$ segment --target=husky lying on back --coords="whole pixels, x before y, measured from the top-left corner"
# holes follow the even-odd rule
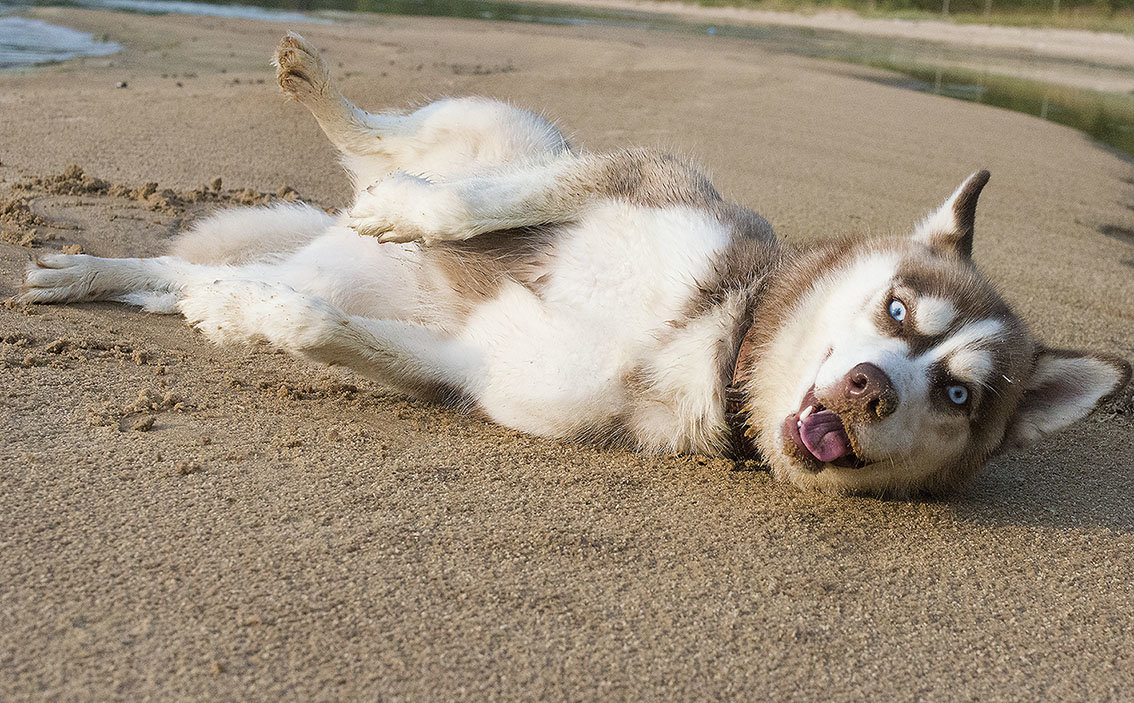
[[[682,161],[644,151],[599,155],[576,153],[553,125],[523,110],[480,99],[442,100],[410,114],[369,114],[343,99],[315,50],[293,33],[277,49],[278,80],[285,93],[309,107],[360,188],[349,216],[336,219],[302,204],[228,211],[206,220],[180,239],[169,256],[152,259],[105,259],[82,255],[48,255],[27,268],[23,298],[33,303],[118,300],[162,312],[180,312],[216,343],[263,340],[313,361],[342,366],[420,397],[465,406],[509,427],[547,437],[614,441],[652,452],[691,452],[762,457],[781,479],[825,491],[894,494],[952,489],[1003,448],[1027,444],[1088,414],[1129,380],[1130,364],[1115,356],[1048,349],[1036,341],[971,262],[974,211],[988,172],[974,174],[907,239],[832,240],[800,251],[778,245],[766,220],[721,198],[704,176]]]

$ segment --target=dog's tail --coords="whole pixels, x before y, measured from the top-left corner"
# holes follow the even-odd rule
[[[173,242],[169,253],[192,263],[214,265],[236,265],[260,261],[295,251],[313,240],[334,224],[335,218],[321,210],[302,203],[283,203],[270,206],[236,208],[219,212],[197,223]]]

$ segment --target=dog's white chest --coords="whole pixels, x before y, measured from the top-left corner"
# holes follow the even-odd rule
[[[558,436],[606,426],[625,411],[628,383],[634,372],[662,352],[662,334],[686,317],[700,282],[711,272],[714,259],[729,242],[729,233],[707,214],[688,208],[651,209],[613,202],[595,208],[558,238],[538,294],[513,282],[504,286],[495,298],[476,307],[459,337],[483,359],[484,386],[479,396],[480,407],[494,420],[533,433]],[[713,364],[707,352],[687,362],[696,366]]]

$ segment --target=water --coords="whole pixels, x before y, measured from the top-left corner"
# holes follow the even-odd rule
[[[1019,51],[978,49],[894,38],[869,37],[797,27],[747,26],[692,21],[674,17],[630,11],[596,9],[534,3],[466,0],[260,0],[189,2],[154,0],[29,0],[44,5],[71,5],[149,13],[183,13],[296,22],[326,22],[335,19],[329,11],[448,17],[560,25],[617,27],[648,31],[731,38],[756,42],[770,51],[886,68],[913,79],[882,80],[899,86],[1023,112],[1075,128],[1128,156],[1134,157],[1134,92],[1103,92],[1008,76],[1002,73],[1064,72],[1071,70],[1104,80],[1129,82],[1131,69],[1056,57],[1022,56]],[[36,58],[34,42],[6,27],[3,21],[17,19],[0,17],[0,68],[6,51],[30,58]],[[116,45],[104,46],[81,33],[55,28],[72,33],[76,44],[72,56],[110,53],[121,48]],[[63,60],[62,34],[43,34],[56,50],[46,49],[41,60]],[[25,44],[17,50],[7,48],[16,43]],[[972,70],[973,63],[983,66],[984,70]]]
[[[146,14],[187,14],[264,20],[284,22],[305,22],[327,23],[331,21],[300,12],[277,8],[270,5],[223,3],[193,2],[176,0],[67,0],[51,1],[31,0],[31,4],[42,5],[89,7],[95,9],[109,9]]]
[[[96,40],[92,35],[65,27],[61,27],[37,20],[3,15],[5,6],[0,5],[0,68],[6,68],[62,61],[79,56],[96,56],[112,54],[122,49],[121,45],[111,42]]]
[[[23,4],[0,2],[0,69],[54,63],[77,57],[110,55],[122,50],[122,46],[114,42],[97,40],[91,34],[37,20],[12,15],[30,5],[65,5],[155,14],[177,13],[266,20],[296,23],[329,23],[331,20],[293,11],[250,5],[151,0],[71,0],[56,2],[44,2],[29,0]]]
[[[1077,129],[1128,156],[1134,156],[1134,94],[1108,93],[1074,88],[1017,78],[1011,78],[971,71],[914,64],[895,65],[885,62],[870,62],[875,66],[898,71],[917,80],[917,84],[908,87],[949,97],[991,105],[1032,115]]]

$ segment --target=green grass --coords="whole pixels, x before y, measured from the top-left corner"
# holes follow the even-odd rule
[[[960,24],[981,24],[1049,28],[1076,29],[1134,35],[1134,12],[1117,13],[1109,15],[1097,11],[1073,9],[1054,15],[1050,13],[1041,13],[1030,10],[1022,10],[1017,12],[969,13],[949,14],[947,20]],[[895,19],[943,19],[942,14],[919,11],[894,11],[892,12],[859,12],[862,16]]]

